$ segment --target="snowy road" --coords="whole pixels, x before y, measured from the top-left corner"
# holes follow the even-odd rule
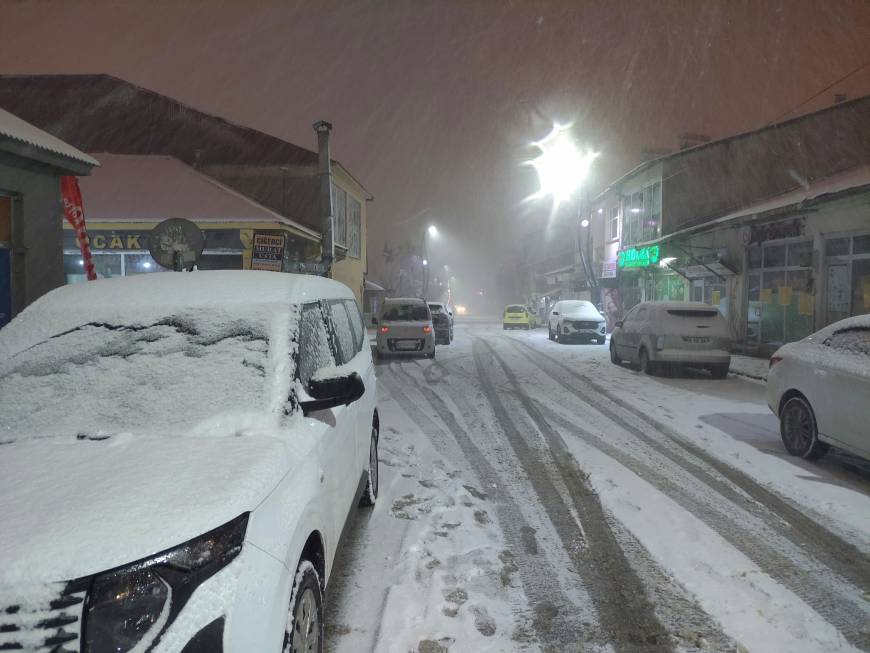
[[[679,378],[652,378],[610,363],[605,346],[549,343],[545,331],[503,332],[498,324],[459,324],[453,345],[438,348],[436,361],[390,361],[379,365],[382,475],[381,497],[375,511],[361,514],[349,530],[328,591],[328,651],[547,651],[870,651],[870,465],[840,453],[811,464],[785,456],[760,382],[732,376],[721,382],[691,371]]]

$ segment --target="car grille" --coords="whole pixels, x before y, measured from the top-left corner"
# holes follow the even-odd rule
[[[77,581],[73,583],[51,585],[15,591],[15,597],[9,597],[5,591],[0,596],[4,601],[4,605],[0,606],[0,651],[27,651],[37,653],[77,653],[80,649],[80,634],[82,607],[86,592],[86,582]]]
[[[597,329],[599,323],[591,321],[576,321],[572,323],[575,329]]]

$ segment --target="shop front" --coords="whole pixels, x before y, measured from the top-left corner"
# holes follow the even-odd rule
[[[288,269],[291,261],[301,261],[319,254],[319,244],[296,234],[264,225],[271,228],[227,228],[223,225],[200,225],[205,236],[205,249],[197,264],[199,270],[225,270],[258,269],[280,271]],[[150,233],[156,222],[136,225],[119,224],[117,228],[106,228],[111,225],[95,223],[89,231],[89,241],[98,278],[108,278],[166,271],[149,254]],[[86,280],[83,261],[73,230],[64,228],[63,259],[66,283],[78,283]]]
[[[852,316],[870,313],[870,231],[829,235],[825,241],[825,272],[826,280],[825,325]]]

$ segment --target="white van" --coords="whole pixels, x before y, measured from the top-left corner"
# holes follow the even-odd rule
[[[625,360],[638,365],[644,373],[652,374],[662,364],[682,365],[708,369],[715,378],[726,378],[729,369],[731,338],[728,324],[717,308],[698,302],[644,302],[632,308],[622,321],[617,322],[610,338],[610,356],[613,363],[618,364]]]

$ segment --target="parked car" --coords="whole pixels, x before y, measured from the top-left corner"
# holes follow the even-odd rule
[[[601,345],[606,343],[606,321],[604,317],[591,302],[582,300],[563,300],[556,303],[551,309],[548,320],[549,338],[564,343],[572,341],[594,341]]]
[[[503,312],[503,330],[514,329],[522,329],[529,330],[536,327],[536,317],[526,306],[519,304],[515,304],[506,306]]]
[[[252,270],[154,274],[108,279],[55,289],[26,309],[0,333],[0,649],[104,652],[154,650],[189,653],[323,650],[323,593],[332,573],[338,540],[353,505],[372,505],[378,495],[378,419],[376,379],[359,309],[348,287],[324,278]]]
[[[426,302],[418,298],[391,298],[384,301],[377,322],[377,336],[376,355],[381,356],[421,356],[429,358],[435,358],[435,334],[431,312]]]
[[[730,354],[731,338],[728,324],[717,308],[698,302],[644,302],[631,309],[622,321],[616,323],[610,339],[610,354],[612,363],[619,364],[625,360],[637,365],[645,373],[652,374],[662,365],[679,365],[707,369],[716,378],[721,379],[727,376],[730,365]]]
[[[435,333],[435,338],[436,344],[450,345],[454,336],[454,317],[453,312],[449,305],[441,303],[431,302],[428,305],[432,316],[433,326]]]
[[[862,315],[837,322],[800,341],[787,344],[777,350],[771,358],[767,384],[768,405],[780,421],[781,438],[789,454],[809,460],[819,459],[832,445],[870,460],[870,347],[870,315]]]

